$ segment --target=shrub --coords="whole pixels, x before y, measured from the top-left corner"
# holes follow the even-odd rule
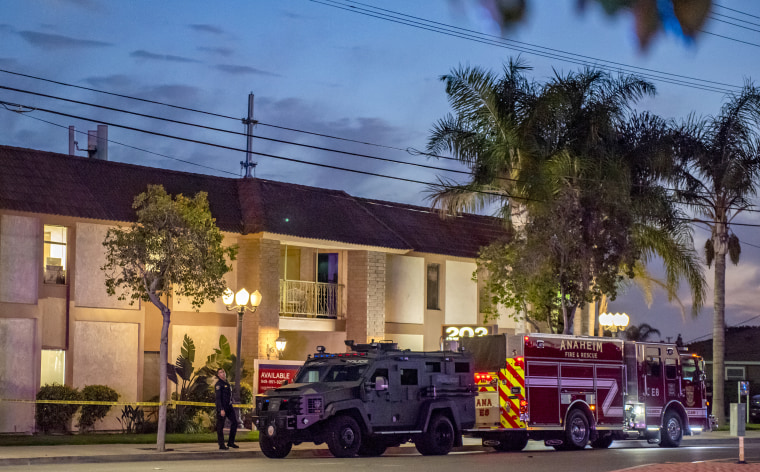
[[[45,433],[50,431],[59,432],[66,432],[68,423],[79,408],[79,404],[68,404],[38,403],[36,406],[35,419],[37,429]],[[82,399],[81,394],[77,389],[64,385],[55,384],[42,386],[36,396],[37,400],[61,400],[78,401]]]
[[[81,409],[81,414],[78,425],[82,433],[93,429],[95,422],[104,418],[111,409],[113,405],[83,405]],[[90,401],[107,401],[114,402],[118,400],[119,395],[116,391],[109,387],[104,385],[90,385],[84,387],[81,392],[83,400]]]

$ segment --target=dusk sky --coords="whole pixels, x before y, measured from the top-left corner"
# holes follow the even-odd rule
[[[554,73],[577,70],[582,66],[557,57],[607,66],[616,63],[678,84],[656,79],[657,97],[640,102],[639,108],[670,118],[718,113],[726,91],[736,91],[747,80],[760,81],[760,5],[755,1],[720,0],[702,34],[692,43],[674,34],[659,34],[647,51],[640,51],[630,13],[608,16],[592,1],[580,12],[577,0],[528,0],[527,18],[513,29],[502,32],[479,0],[363,0],[262,0],[213,3],[197,1],[2,0],[0,22],[0,86],[227,130],[231,133],[188,126],[0,88],[0,101],[66,113],[80,119],[43,112],[14,113],[15,107],[0,108],[0,144],[67,153],[69,124],[84,132],[104,122],[230,147],[225,149],[110,126],[109,160],[226,177],[240,176],[246,142],[241,118],[247,114],[248,93],[255,93],[254,151],[286,158],[431,183],[439,176],[463,180],[465,176],[442,169],[463,169],[451,161],[430,159],[404,151],[409,148],[424,150],[432,124],[450,111],[440,77],[459,65],[480,66],[498,71],[507,58],[521,55],[533,68],[533,77],[542,83]],[[255,155],[257,177],[345,191],[356,196],[429,206],[425,185]],[[760,232],[760,212],[740,214],[734,229],[743,243],[741,263],[727,268],[726,323],[733,326],[759,315],[756,299],[760,290]],[[609,305],[610,311],[626,311],[634,324],[649,323],[669,338],[681,333],[686,341],[711,337],[713,271],[705,271],[710,284],[706,305],[697,319],[691,318],[688,289],[680,290],[688,311],[686,317],[659,292],[649,309],[635,287]],[[201,113],[100,93],[87,88],[208,112]],[[433,169],[328,151],[336,150],[441,168]],[[709,233],[698,227],[693,234],[700,253]],[[461,28],[447,34],[426,30],[436,27]],[[86,148],[86,135],[78,135],[79,147]],[[397,11],[395,21],[377,18]],[[319,150],[289,143],[329,148]],[[748,324],[760,325],[760,316]]]

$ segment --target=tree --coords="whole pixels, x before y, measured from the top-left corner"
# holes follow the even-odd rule
[[[102,269],[106,275],[106,288],[109,295],[117,295],[120,300],[129,298],[131,304],[139,300],[152,302],[161,312],[163,320],[161,332],[159,368],[160,401],[157,442],[158,451],[165,451],[167,384],[168,331],[171,312],[168,305],[170,296],[188,297],[197,310],[207,300],[217,299],[227,287],[222,276],[231,270],[228,260],[235,260],[237,247],[222,247],[223,237],[211,215],[205,191],[191,199],[180,194],[173,198],[160,186],[149,185],[147,191],[135,197],[133,207],[136,211],[137,222],[128,228],[110,228],[103,243],[106,250],[106,262]]]
[[[676,34],[691,39],[697,36],[707,19],[711,10],[712,0],[668,0],[664,1],[642,0],[593,0],[603,7],[607,15],[615,15],[629,10],[635,17],[635,31],[642,49],[646,48],[657,33],[664,29]],[[522,20],[526,13],[528,0],[507,1],[491,0],[481,0],[496,21],[503,27],[508,27]],[[582,8],[592,0],[581,0],[576,2]]]
[[[551,321],[554,313],[560,313],[563,333],[571,333],[574,311],[585,303],[607,297],[614,299],[621,282],[636,275],[636,265],[648,262],[655,254],[662,257],[666,265],[668,293],[674,293],[680,279],[686,277],[692,288],[696,306],[702,302],[703,279],[690,236],[690,230],[658,181],[673,167],[673,146],[663,122],[653,116],[632,114],[631,106],[640,98],[655,93],[652,84],[632,76],[615,77],[592,69],[556,76],[541,87],[522,76],[527,68],[517,60],[505,66],[503,79],[478,69],[456,70],[444,78],[449,99],[456,113],[438,122],[427,147],[432,152],[449,151],[472,171],[472,180],[464,185],[441,181],[442,188],[431,188],[433,204],[445,213],[482,208],[486,202],[497,205],[507,227],[512,227],[515,215],[519,216],[510,241],[498,243],[507,251],[502,258],[489,251],[480,254],[481,267],[489,273],[493,307],[499,303],[523,312],[527,319]],[[498,263],[509,263],[509,269],[498,269]]]
[[[748,82],[740,93],[729,95],[718,116],[699,119],[693,116],[683,122],[675,131],[679,140],[678,153],[682,165],[680,173],[674,175],[674,182],[678,189],[678,196],[698,217],[692,222],[707,226],[712,232],[705,245],[706,261],[709,267],[714,261],[713,376],[713,413],[720,424],[724,424],[725,416],[724,405],[725,327],[725,278],[727,253],[734,264],[738,264],[741,250],[739,238],[731,229],[731,223],[738,214],[752,207],[750,200],[757,192],[757,186],[760,182],[760,89]]]
[[[637,326],[633,325],[629,326],[624,332],[625,339],[632,341],[648,341],[650,337],[656,334],[658,336],[661,334],[660,331],[654,328],[650,325],[646,323],[642,323]]]

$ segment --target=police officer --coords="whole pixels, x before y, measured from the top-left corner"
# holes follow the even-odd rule
[[[230,385],[226,379],[226,371],[220,367],[217,372],[218,381],[215,385],[216,423],[219,449],[224,450],[231,448],[240,448],[235,443],[235,439],[237,428],[237,419],[232,404],[232,391]],[[227,417],[230,422],[229,442],[225,446],[223,430]]]

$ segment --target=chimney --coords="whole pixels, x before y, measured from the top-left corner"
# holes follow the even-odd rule
[[[101,160],[108,160],[108,129],[107,125],[98,125],[96,130],[88,130],[88,145],[87,150],[90,158],[93,158]]]

